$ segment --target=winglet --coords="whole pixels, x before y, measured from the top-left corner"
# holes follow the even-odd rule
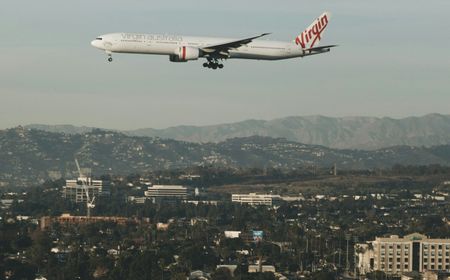
[[[248,39],[252,39],[251,40],[259,38],[272,34],[273,33],[265,33],[261,34],[261,35],[250,38]]]

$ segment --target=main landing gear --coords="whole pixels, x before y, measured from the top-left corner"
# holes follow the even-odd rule
[[[204,62],[203,67],[212,69],[216,70],[217,69],[221,69],[225,66],[216,59],[208,59],[208,62],[205,63]]]

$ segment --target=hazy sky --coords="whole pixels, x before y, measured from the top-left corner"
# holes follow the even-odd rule
[[[4,128],[33,123],[86,125],[107,128],[130,129],[145,127],[160,128],[184,124],[200,125],[239,121],[250,118],[269,119],[293,115],[355,116],[360,115],[401,117],[435,112],[450,114],[450,1],[380,0],[374,1],[352,0],[307,1],[299,0],[270,1],[266,0],[229,1],[194,0],[190,1],[84,0],[71,1],[51,0],[33,1],[15,0],[3,2],[0,13],[0,128]],[[276,62],[237,60],[226,61],[224,70],[203,69],[201,61],[178,64],[169,62],[166,56],[115,54],[113,63],[107,63],[105,54],[90,46],[90,41],[98,35],[113,32],[171,33],[189,35],[240,37],[272,32],[268,39],[291,41],[324,10],[332,12],[332,18],[323,43],[341,45],[328,54]]]

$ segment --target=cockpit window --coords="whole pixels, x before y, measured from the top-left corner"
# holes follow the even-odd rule
[[[103,38],[100,37],[96,38],[96,40],[103,40],[101,39]]]

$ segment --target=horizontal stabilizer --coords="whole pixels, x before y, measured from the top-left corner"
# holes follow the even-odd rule
[[[305,51],[320,52],[320,51],[335,47],[339,46],[337,45],[329,45],[327,46],[323,46],[315,47],[308,49],[305,50]]]

